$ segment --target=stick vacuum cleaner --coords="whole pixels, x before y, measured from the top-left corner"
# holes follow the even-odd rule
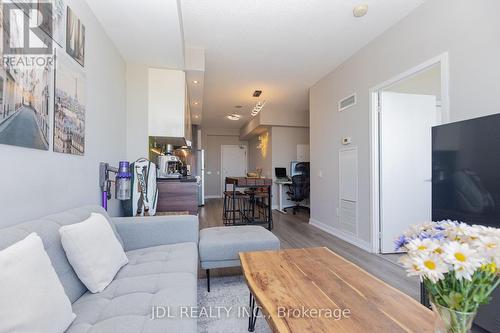
[[[125,161],[119,161],[119,167],[117,168],[111,166],[107,163],[101,162],[99,168],[99,180],[101,191],[101,203],[103,208],[107,211],[107,202],[111,197],[111,184],[113,181],[109,178],[110,173],[115,173],[115,198],[118,200],[129,200],[131,197],[131,180],[132,176],[130,172],[130,166],[129,162]]]

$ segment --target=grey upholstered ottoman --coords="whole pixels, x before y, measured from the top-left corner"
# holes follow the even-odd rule
[[[239,253],[244,252],[271,250],[280,250],[280,242],[278,238],[264,227],[258,226],[230,226],[228,227],[219,227],[207,228],[200,231],[199,246],[199,255],[201,263],[201,267],[206,270],[207,276],[207,290],[210,291],[210,269],[219,268],[240,266]]]

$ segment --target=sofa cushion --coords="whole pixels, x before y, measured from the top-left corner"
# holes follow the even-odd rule
[[[197,275],[198,269],[198,252],[196,243],[179,243],[177,244],[157,246],[148,248],[130,251],[127,252],[129,263],[120,270],[115,277],[115,280],[128,277],[174,272],[188,272]]]
[[[73,304],[73,310],[77,317],[66,333],[99,333],[128,332],[139,333],[162,332],[197,332],[197,320],[180,315],[181,307],[195,307],[197,303],[197,249],[195,243],[181,243],[177,244],[160,246],[126,252],[130,262],[120,270],[114,280],[103,292],[96,294],[87,293]],[[168,307],[170,315],[175,318],[151,319],[152,311],[155,306]]]
[[[46,252],[43,247],[42,239],[33,232],[25,239],[5,249],[0,251],[0,332],[7,333],[13,332],[24,333],[36,332],[45,333],[64,332],[70,325],[75,318],[71,304],[61,284]]]
[[[125,278],[113,281],[103,292],[95,294],[87,293],[73,304],[73,310],[77,317],[66,333],[124,333],[128,332],[135,333],[168,332],[197,332],[197,321],[180,315],[181,307],[195,307],[197,302],[197,278],[194,274],[178,272],[148,275]],[[155,306],[168,307],[171,318],[165,318],[151,319],[152,311]]]
[[[32,232],[36,232],[42,240],[44,247],[59,278],[71,302],[75,301],[85,293],[87,289],[77,276],[68,261],[62,246],[58,230],[62,226],[81,222],[88,218],[92,212],[98,213],[104,215],[109,222],[109,217],[104,209],[99,206],[86,206],[74,209],[60,213],[51,215],[35,220],[0,229],[0,250],[5,248],[25,238]],[[117,236],[118,240],[122,243],[121,239],[117,233],[113,224],[110,225]]]
[[[219,227],[207,228],[200,231],[199,249],[200,255],[200,259],[204,268],[203,262],[226,261],[239,261],[239,252],[245,252],[267,250],[279,250],[280,246],[280,242],[278,238],[268,230],[260,226],[233,226],[229,227]]]
[[[103,215],[91,212],[91,216],[83,222],[61,227],[59,230],[63,247],[70,263],[80,279],[84,283],[88,290],[94,293],[102,291],[114,278],[120,268],[128,263],[128,259],[122,246],[117,239],[110,226]]]

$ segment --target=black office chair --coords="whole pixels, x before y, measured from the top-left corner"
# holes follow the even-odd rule
[[[293,214],[296,215],[296,212],[301,208],[309,210],[309,207],[301,206],[300,203],[309,198],[310,194],[310,184],[309,167],[309,163],[298,163],[295,167],[295,173],[300,173],[292,177],[292,183],[289,187],[288,195],[290,200],[297,204],[294,206],[285,208],[284,210],[293,209]]]

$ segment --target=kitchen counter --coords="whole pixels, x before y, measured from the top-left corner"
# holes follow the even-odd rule
[[[198,195],[199,187],[195,177],[183,177],[181,178],[157,178],[158,195],[157,212],[177,212],[182,213],[187,212],[191,215],[197,215],[198,211]]]
[[[197,180],[196,177],[190,176],[186,176],[188,177],[174,178],[157,178],[157,182],[195,182],[196,184]]]

